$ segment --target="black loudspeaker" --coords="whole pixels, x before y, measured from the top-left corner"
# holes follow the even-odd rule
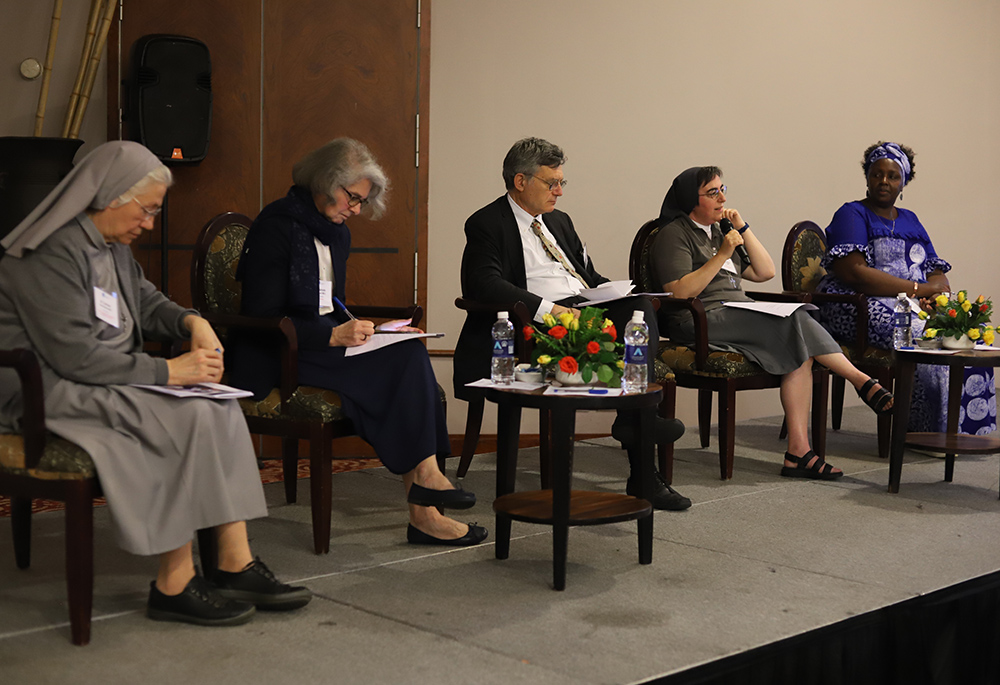
[[[143,144],[167,164],[196,164],[206,157],[210,136],[212,108],[211,63],[207,46],[199,40],[182,36],[154,34],[141,37],[133,46],[129,79],[126,83],[128,107],[123,116],[127,137]]]

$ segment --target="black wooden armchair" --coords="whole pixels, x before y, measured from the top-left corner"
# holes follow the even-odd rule
[[[293,322],[287,318],[257,318],[240,315],[241,284],[235,279],[235,271],[251,221],[247,216],[229,211],[212,218],[202,230],[197,240],[192,268],[192,294],[195,306],[223,338],[230,331],[238,329],[262,336],[272,336],[281,349],[281,382],[262,400],[239,400],[250,432],[281,437],[285,494],[288,504],[297,500],[298,443],[300,439],[309,440],[310,480],[314,548],[317,554],[329,553],[332,507],[332,466],[334,438],[356,435],[353,425],[342,410],[340,397],[336,392],[298,384],[297,339]],[[411,318],[415,326],[422,317],[422,308],[415,305],[404,307],[375,307],[351,305],[352,312],[359,316],[371,318]]]
[[[661,339],[656,361],[658,370],[661,363],[676,376],[676,386],[698,389],[698,412],[700,440],[703,448],[709,446],[713,393],[718,393],[719,447],[720,474],[723,481],[732,478],[735,445],[736,391],[780,387],[781,376],[769,374],[739,353],[709,350],[704,304],[697,298],[660,297],[661,309],[689,311],[694,319],[696,339],[693,348]],[[649,255],[653,239],[663,223],[659,218],[645,223],[637,233],[630,250],[629,275],[638,290],[644,292],[661,292],[663,286],[652,281]],[[821,456],[825,455],[827,402],[829,371],[817,363],[813,373],[812,437],[814,451]],[[784,300],[795,299],[778,294],[754,292],[747,294],[759,300]],[[669,462],[673,459],[673,445],[666,447]]]
[[[801,294],[818,304],[826,302],[835,302],[853,304],[856,310],[856,337],[851,343],[841,345],[843,351],[856,367],[877,380],[880,385],[889,391],[893,389],[895,373],[894,352],[869,346],[867,339],[868,313],[868,299],[862,294],[836,294],[816,293],[815,289],[826,272],[820,263],[827,250],[826,236],[822,229],[812,221],[803,221],[795,224],[789,231],[783,248],[781,264],[782,285],[785,291]],[[832,427],[838,431],[841,425],[846,380],[835,374],[832,385]],[[878,415],[878,450],[880,458],[888,458],[890,445],[892,412]]]

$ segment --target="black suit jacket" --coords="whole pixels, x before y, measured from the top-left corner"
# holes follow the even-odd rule
[[[461,276],[463,297],[487,303],[504,303],[523,301],[532,315],[542,301],[541,297],[527,290],[522,242],[512,209],[506,194],[470,216],[465,225],[466,243],[462,261]],[[460,335],[454,357],[454,387],[456,397],[468,400],[476,394],[464,384],[489,376],[492,353],[491,328],[496,319],[493,313],[469,313]],[[568,214],[554,209],[543,217],[544,222],[573,266],[591,288],[610,280],[597,273],[591,260],[584,255],[583,245]]]

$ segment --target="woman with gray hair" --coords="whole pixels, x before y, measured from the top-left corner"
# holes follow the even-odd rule
[[[364,344],[376,330],[373,322],[355,319],[344,307],[346,266],[352,236],[344,221],[366,210],[374,218],[383,215],[389,180],[366,146],[355,140],[340,137],[307,154],[293,169],[293,185],[286,196],[266,206],[255,219],[246,239],[236,276],[243,284],[241,306],[243,314],[259,317],[288,317],[294,323],[298,341],[298,373],[301,383],[336,391],[358,434],[375,448],[376,454],[391,472],[402,475],[409,505],[408,541],[413,544],[464,546],[479,544],[488,536],[485,527],[463,523],[441,515],[436,507],[472,508],[476,495],[453,487],[437,466],[436,455],[448,455],[450,443],[437,385],[425,347],[418,340],[409,340],[360,355],[345,356],[346,348]],[[279,383],[278,348],[270,341],[241,336],[232,346],[232,382],[263,398]],[[414,330],[405,322],[390,322],[382,326],[398,330]]]
[[[304,606],[312,597],[307,589],[280,584],[262,561],[251,556],[245,520],[267,515],[262,488],[247,428],[236,401],[172,398],[134,385],[191,384],[218,381],[223,371],[221,344],[209,324],[197,312],[174,304],[146,279],[127,246],[152,226],[173,177],[150,151],[137,143],[116,141],[96,147],[1,244],[8,251],[0,263],[0,348],[32,349],[41,363],[47,429],[86,450],[96,467],[121,547],[135,554],[160,556],[159,573],[151,585],[147,608],[149,618],[213,625],[233,625],[249,621],[256,609],[285,610]],[[192,556],[192,534],[202,528],[216,528],[219,544],[218,572],[209,579],[197,575]],[[0,431],[18,430],[22,397],[12,369],[0,370]],[[144,354],[143,337],[190,339],[191,351],[169,360]]]

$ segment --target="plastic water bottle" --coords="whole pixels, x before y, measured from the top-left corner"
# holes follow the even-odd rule
[[[624,336],[625,344],[625,362],[623,380],[623,391],[628,394],[646,392],[648,384],[648,352],[649,332],[648,327],[644,320],[644,313],[640,310],[635,310],[630,322],[626,327]]]
[[[492,329],[493,353],[491,371],[491,380],[494,384],[505,385],[512,383],[514,376],[514,328],[507,311],[499,311],[498,318]]]
[[[909,300],[906,293],[898,293],[894,311],[894,323],[893,344],[895,349],[907,349],[912,347],[911,313]]]

